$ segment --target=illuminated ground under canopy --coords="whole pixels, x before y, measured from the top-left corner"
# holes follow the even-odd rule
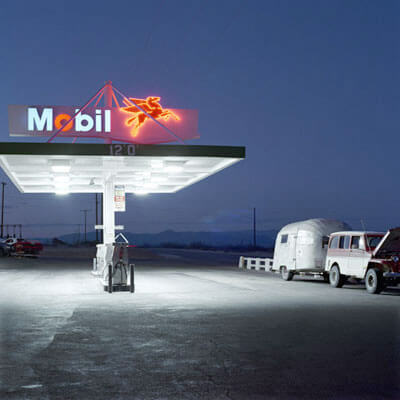
[[[22,193],[88,193],[103,192],[104,180],[113,174],[115,185],[125,185],[125,191],[139,194],[150,193],[174,193],[245,158],[245,147],[214,146],[162,145],[92,144],[40,143],[22,143],[2,142],[0,146],[0,165],[11,180]]]

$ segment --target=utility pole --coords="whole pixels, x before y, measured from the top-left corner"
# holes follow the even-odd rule
[[[253,208],[253,247],[256,248],[256,208]]]
[[[2,186],[2,201],[1,218],[1,235],[0,235],[3,239],[4,230],[3,232],[4,220],[4,191],[6,183],[7,182],[1,182]]]
[[[98,198],[98,193],[96,193],[95,196],[96,213],[95,221],[95,225],[98,225],[98,207],[99,203]],[[95,229],[96,235],[96,243],[99,243],[99,233],[97,229]]]
[[[79,247],[80,244],[81,228],[80,229],[81,224],[78,224],[78,228],[77,243]]]
[[[84,213],[84,242],[88,241],[87,240],[87,215],[88,211],[91,211],[88,209],[82,209],[84,210],[79,210]]]

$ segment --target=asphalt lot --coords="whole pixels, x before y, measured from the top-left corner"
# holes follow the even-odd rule
[[[136,293],[105,293],[90,273],[91,261],[81,254],[50,253],[39,259],[0,258],[0,399],[400,399],[399,369],[399,322],[400,288],[390,289],[379,295],[368,295],[362,285],[347,285],[342,289],[333,289],[323,282],[298,279],[288,283],[271,273],[242,270],[237,269],[238,255],[196,251],[161,249],[137,251],[136,258]]]

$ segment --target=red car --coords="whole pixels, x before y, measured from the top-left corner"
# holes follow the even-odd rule
[[[40,253],[43,249],[43,245],[39,242],[34,240],[30,241],[20,238],[19,239],[15,238],[7,238],[6,242],[10,249],[11,254],[12,253],[19,254],[25,254],[36,255]]]

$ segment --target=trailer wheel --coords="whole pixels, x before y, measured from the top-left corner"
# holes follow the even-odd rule
[[[343,285],[345,281],[345,277],[341,274],[340,273],[339,267],[336,265],[334,265],[331,269],[329,275],[329,281],[331,286],[337,288],[341,288]]]
[[[382,291],[384,287],[383,278],[381,272],[376,269],[372,268],[367,271],[367,272],[365,280],[365,284],[367,292],[371,294],[378,294]]]
[[[282,279],[286,281],[291,281],[293,279],[294,273],[291,271],[286,268],[288,267],[282,266],[280,270]]]

